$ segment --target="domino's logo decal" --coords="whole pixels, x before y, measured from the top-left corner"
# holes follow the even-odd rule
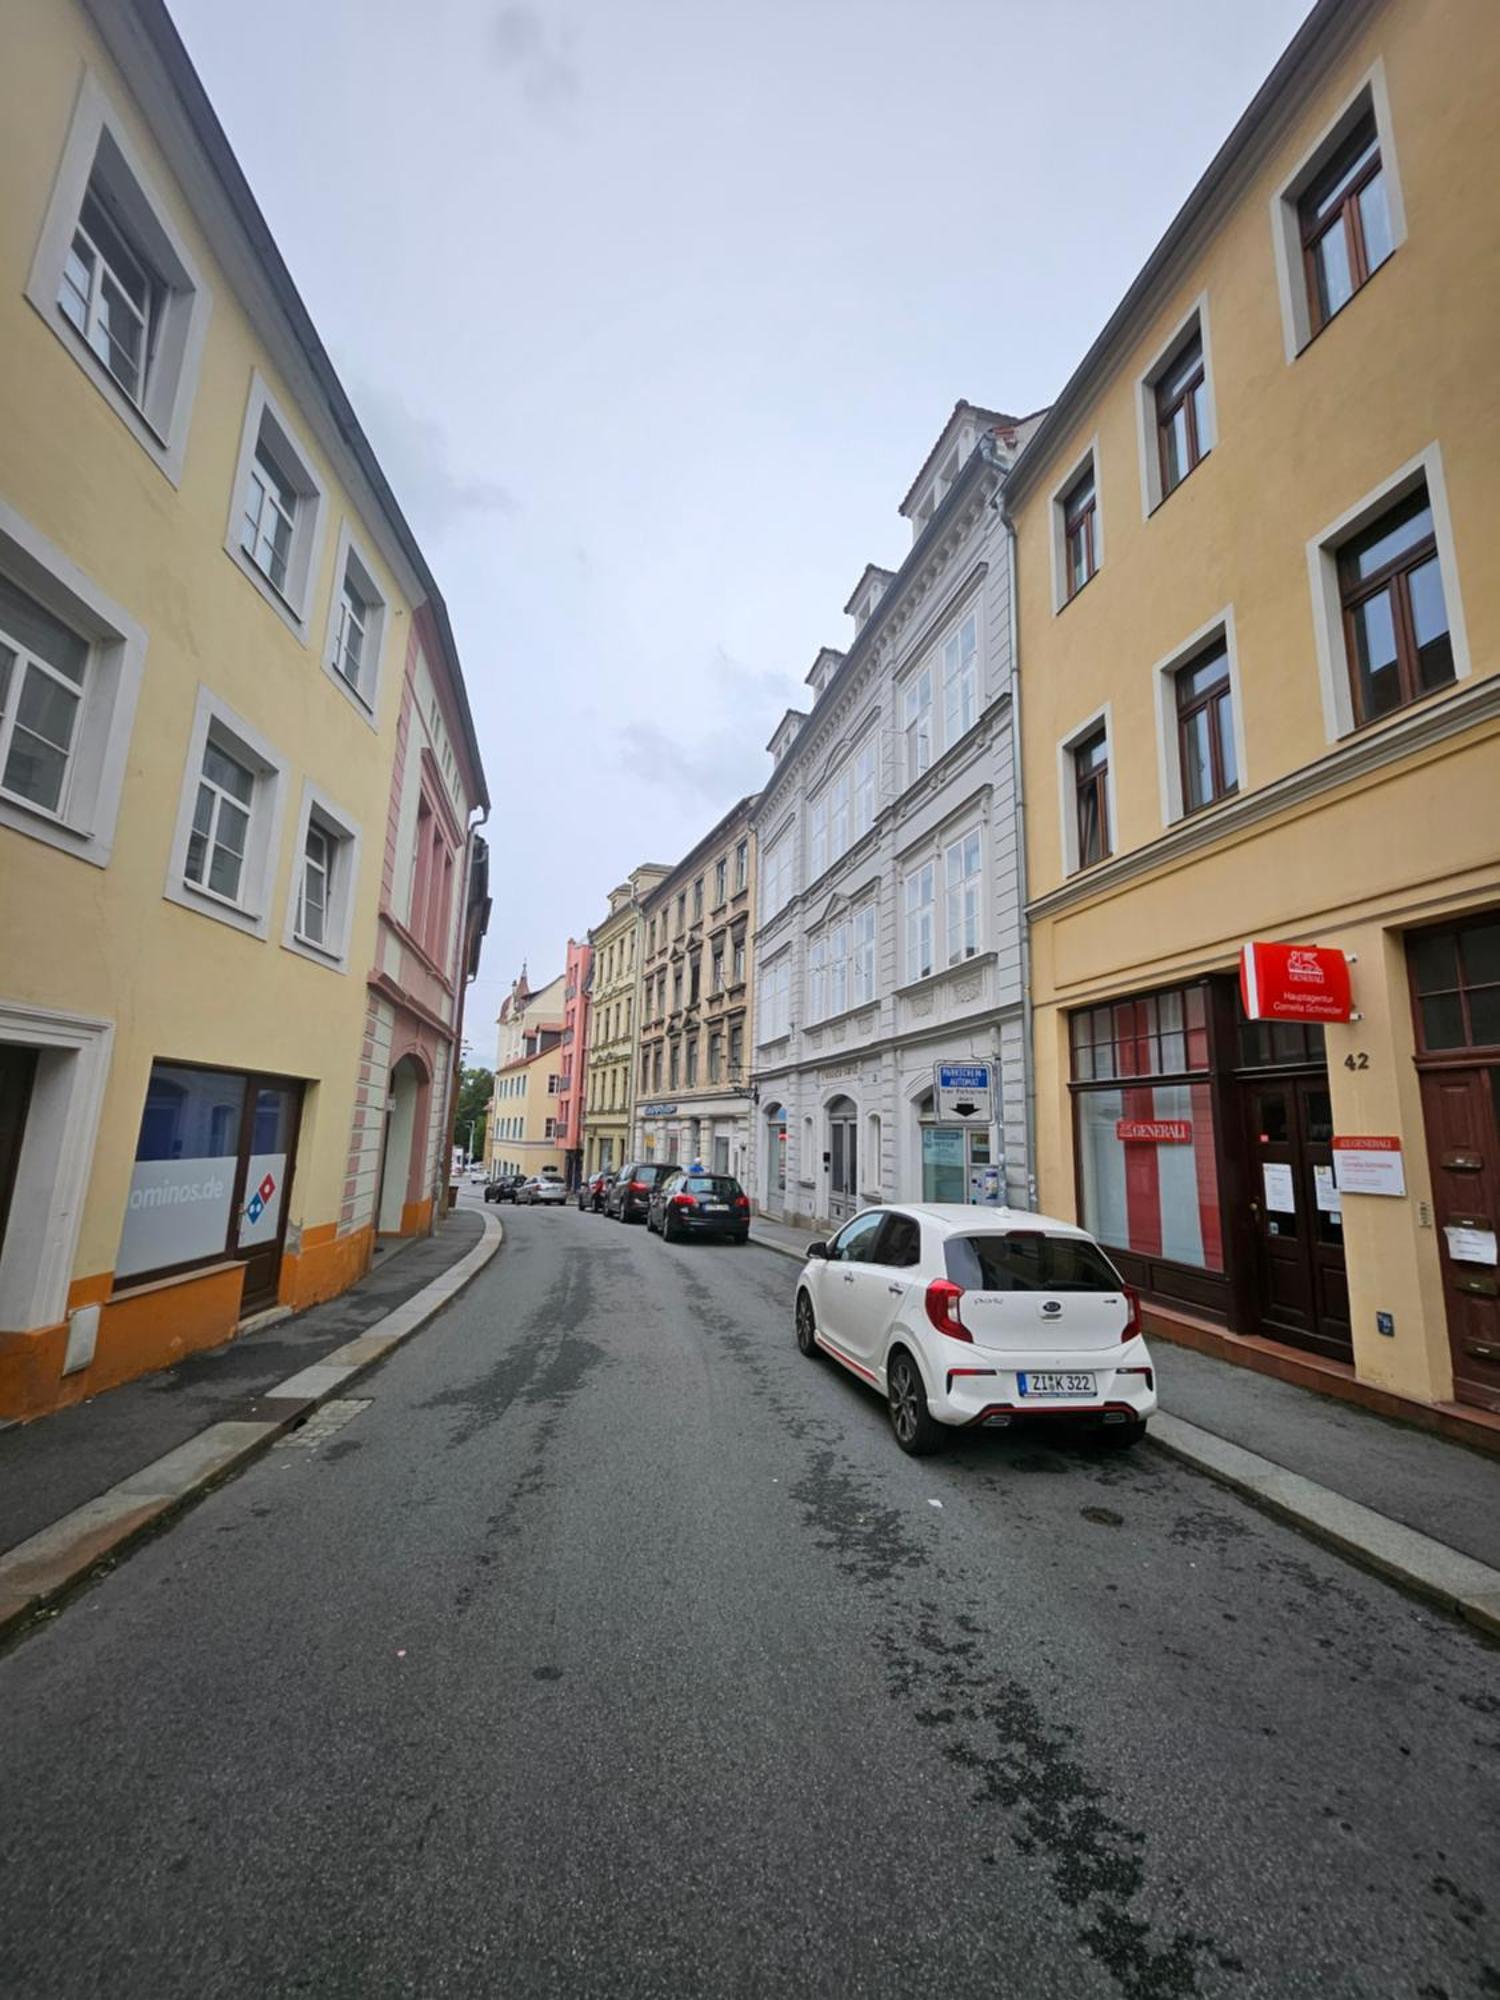
[[[274,1177],[268,1172],[246,1206],[245,1213],[252,1225],[258,1223],[276,1191],[277,1183]]]

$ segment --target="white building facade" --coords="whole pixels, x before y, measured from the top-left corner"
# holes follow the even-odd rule
[[[776,764],[753,814],[759,855],[751,1195],[762,1214],[811,1227],[832,1226],[871,1201],[1000,1199],[1026,1207],[1030,1190],[1023,945],[1023,877],[1012,710],[1013,631],[1009,540],[999,502],[1004,473],[1026,440],[1029,423],[960,402],[901,506],[914,540],[898,572],[867,567],[846,607],[856,631],[846,654],[824,648],[810,671],[811,711],[789,711],[769,745]],[[992,1119],[946,1123],[935,1113],[934,1066],[978,1061],[992,1066]]]

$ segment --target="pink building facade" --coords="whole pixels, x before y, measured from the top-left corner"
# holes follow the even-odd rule
[[[594,954],[592,945],[568,939],[564,976],[564,1025],[561,1045],[562,1081],[556,1131],[565,1155],[565,1176],[570,1186],[580,1177],[583,1153],[589,1016]]]

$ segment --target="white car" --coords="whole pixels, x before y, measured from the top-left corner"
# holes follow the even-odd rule
[[[938,1449],[947,1428],[1003,1427],[1028,1418],[1069,1419],[1097,1431],[1100,1441],[1123,1448],[1138,1441],[1157,1406],[1153,1366],[1140,1327],[1139,1302],[1090,1235],[1066,1222],[1026,1212],[966,1205],[886,1205],[859,1213],[826,1243],[813,1243],[796,1288],[795,1331],[802,1354],[826,1353],[886,1397],[897,1444],[914,1456]]]
[[[561,1177],[545,1174],[528,1179],[519,1190],[517,1198],[518,1202],[525,1205],[542,1204],[563,1204],[566,1199],[566,1187]]]

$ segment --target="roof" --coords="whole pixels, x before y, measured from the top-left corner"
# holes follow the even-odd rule
[[[650,889],[642,900],[642,908],[652,908],[659,897],[669,896],[679,880],[714,846],[723,838],[738,818],[747,820],[759,797],[759,793],[750,793],[737,801],[708,832],[704,834],[664,878]]]
[[[846,614],[853,616],[856,603],[864,593],[868,584],[872,578],[880,580],[884,586],[894,580],[896,573],[873,563],[867,563],[860,577],[843,608]]]
[[[933,466],[950,434],[960,419],[967,416],[977,421],[982,428],[1014,430],[1021,420],[1003,413],[989,410],[960,399],[955,405],[897,509],[904,515]]]
[[[1201,227],[1207,213],[1240,168],[1252,159],[1299,77],[1310,70],[1313,59],[1338,35],[1351,33],[1373,5],[1375,0],[1318,0],[1184,202],[1119,303],[1027,443],[1006,484],[1021,491],[1047,461],[1119,347],[1135,336],[1135,325],[1178,256]]]
[[[777,740],[788,722],[794,719],[800,722],[808,720],[808,712],[789,708],[783,714],[765,747],[768,752],[772,751]]]
[[[827,659],[839,664],[845,656],[841,650],[827,646],[820,648],[811,668],[805,677],[805,684],[813,685],[820,670]]]
[[[290,330],[324,396],[335,427],[369,485],[421,587],[436,630],[479,803],[490,806],[480,750],[449,615],[443,596],[354,410],[181,39],[162,0],[125,0],[118,6],[91,0],[91,12],[113,53],[119,55],[118,35],[132,17],[175,93],[187,123],[267,279]]]

